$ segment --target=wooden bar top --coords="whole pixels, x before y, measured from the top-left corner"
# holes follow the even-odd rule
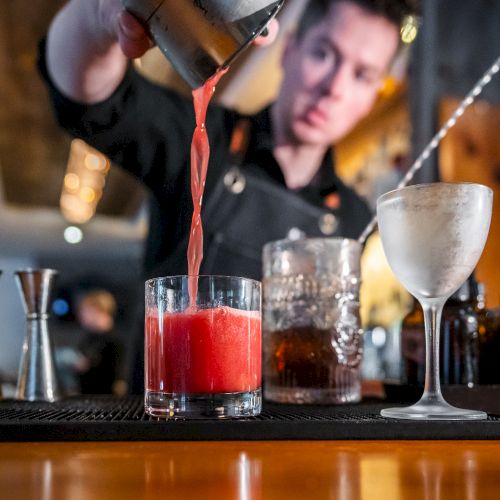
[[[0,497],[4,500],[16,499],[127,500],[166,498],[216,500],[307,499],[387,500],[408,499],[441,500],[500,499],[500,441],[237,441],[213,442],[68,442],[0,443]]]

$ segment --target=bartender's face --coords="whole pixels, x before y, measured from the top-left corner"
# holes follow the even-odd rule
[[[371,109],[388,68],[397,50],[399,38],[397,27],[383,17],[368,13],[356,5],[348,2],[333,3],[326,17],[308,29],[300,39],[294,38],[290,40],[283,57],[284,80],[276,103],[286,142],[327,146],[339,140],[351,130]]]

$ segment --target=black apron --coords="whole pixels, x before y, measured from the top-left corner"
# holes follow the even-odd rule
[[[258,279],[262,277],[262,248],[269,241],[286,238],[292,228],[296,228],[309,236],[325,236],[321,233],[318,222],[325,211],[309,203],[297,194],[288,190],[263,174],[262,168],[251,166],[231,168],[218,184],[207,202],[203,220],[205,235],[204,258],[201,269],[203,274],[218,274],[242,276]]]
[[[299,194],[289,190],[266,174],[262,167],[247,165],[240,167],[230,167],[218,181],[208,198],[204,200],[202,215],[204,238],[204,255],[199,274],[210,274],[242,276],[260,280],[262,275],[262,249],[267,242],[285,238],[289,235],[291,230],[298,230],[308,237],[339,236],[353,238],[358,237],[368,220],[368,214],[365,208],[359,209],[360,202],[351,191],[342,184],[336,186],[340,199],[340,207],[335,210],[315,205],[306,200]],[[188,234],[185,239],[163,265],[157,267],[154,276],[180,274],[179,269],[185,268]]]
[[[334,174],[330,154],[325,157],[318,173],[319,178],[326,175],[326,186],[321,186],[326,192],[311,188],[295,192],[286,188],[283,179],[279,180],[266,171],[266,161],[275,162],[274,158],[261,158],[262,164],[256,165],[250,161],[245,163],[247,148],[253,137],[254,143],[250,150],[255,153],[268,139],[267,133],[259,140],[250,133],[255,124],[245,117],[237,121],[232,132],[228,154],[228,167],[223,175],[214,180],[214,186],[205,191],[202,209],[202,218],[204,239],[203,252],[200,274],[212,274],[247,277],[260,280],[262,275],[262,250],[265,243],[289,237],[291,230],[308,237],[342,236],[348,238],[357,238],[369,221],[370,214],[365,203]],[[187,253],[189,234],[188,230],[183,241],[179,243],[163,264],[156,267],[150,276],[163,276],[183,274],[187,271]],[[323,198],[334,192],[339,202],[337,208],[331,209],[324,204]],[[270,131],[269,112],[262,112],[259,130]],[[277,164],[268,167],[279,168]]]

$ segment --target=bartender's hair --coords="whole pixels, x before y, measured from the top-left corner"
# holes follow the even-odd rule
[[[297,27],[296,35],[299,40],[313,25],[326,16],[333,3],[344,2],[356,4],[371,14],[383,16],[398,27],[401,27],[406,17],[410,15],[418,16],[420,13],[420,0],[309,0],[306,5]]]
[[[76,301],[76,307],[77,311],[87,307],[93,307],[114,317],[117,310],[117,304],[113,295],[108,291],[104,289],[91,289],[77,296]]]

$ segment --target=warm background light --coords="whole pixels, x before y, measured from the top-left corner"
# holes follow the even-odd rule
[[[406,44],[411,44],[416,38],[418,33],[419,21],[417,17],[413,16],[407,16],[404,21],[400,30],[401,40]]]
[[[81,224],[88,222],[95,214],[98,202],[101,198],[110,166],[110,162],[108,158],[79,139],[74,139],[71,144],[67,167],[67,172],[64,178],[63,188],[60,199],[60,208],[63,215],[69,222]]]

